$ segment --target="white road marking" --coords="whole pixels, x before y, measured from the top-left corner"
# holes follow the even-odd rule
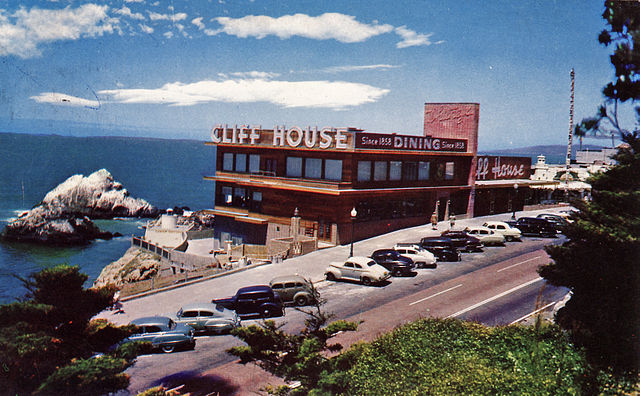
[[[526,315],[525,315],[518,319],[510,323],[512,325],[528,318],[542,311],[551,306],[556,304],[559,301],[556,301],[548,304]]]
[[[539,281],[544,279],[538,276],[537,278],[515,287],[497,295],[480,302],[446,317],[449,318],[456,317],[461,315],[472,310],[502,297]]]
[[[533,258],[532,258],[506,267],[496,271],[498,272],[498,273],[503,271],[514,267],[531,261],[544,257],[545,256],[538,256]]]
[[[432,295],[416,301],[409,304],[409,306],[419,303],[447,292],[455,289],[461,286],[462,286],[462,284],[458,284],[458,285],[434,294]]]

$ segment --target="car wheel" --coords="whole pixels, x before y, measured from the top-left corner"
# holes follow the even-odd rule
[[[301,295],[297,297],[296,296],[295,301],[296,305],[300,306],[304,306],[307,305],[308,301],[307,297],[303,295]]]
[[[505,239],[508,243],[509,242],[513,241],[514,238],[511,236],[506,236]]]
[[[400,270],[396,269],[392,271],[392,276],[397,277],[401,276],[402,274]]]
[[[372,282],[370,278],[366,277],[365,277],[363,278],[362,279],[362,284],[366,286],[368,286],[372,284]]]
[[[335,281],[336,279],[335,275],[332,273],[330,272],[326,274],[326,280],[331,281]]]
[[[172,345],[163,345],[161,348],[164,353],[172,353],[174,351],[175,347]]]

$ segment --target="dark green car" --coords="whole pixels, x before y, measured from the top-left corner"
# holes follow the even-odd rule
[[[303,306],[315,303],[318,296],[310,281],[298,275],[287,275],[277,277],[271,280],[270,285],[274,292],[278,294],[284,303],[292,303],[299,306]]]

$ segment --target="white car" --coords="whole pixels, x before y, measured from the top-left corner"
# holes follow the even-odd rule
[[[429,252],[428,250],[424,249],[417,245],[409,245],[397,244],[392,248],[403,256],[407,257],[412,259],[415,264],[417,268],[437,268],[436,258],[433,253]]]
[[[474,236],[479,239],[485,245],[504,245],[505,237],[501,234],[497,233],[489,228],[482,226],[475,226],[473,227],[467,227],[465,230],[468,234]]]
[[[370,285],[374,283],[379,283],[389,279],[391,275],[387,269],[377,263],[369,257],[355,256],[348,259],[344,262],[332,262],[330,266],[326,269],[325,274],[326,279],[331,281],[345,279],[359,281],[365,285]]]
[[[498,233],[503,235],[506,241],[521,240],[522,233],[518,228],[512,227],[508,224],[504,222],[495,221],[484,222],[483,226],[488,228]]]

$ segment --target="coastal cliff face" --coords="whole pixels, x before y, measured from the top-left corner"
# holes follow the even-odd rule
[[[108,285],[113,285],[121,289],[124,284],[149,279],[156,275],[160,268],[160,257],[156,254],[132,247],[128,249],[120,259],[110,264],[103,269],[94,283],[94,287],[100,287]]]
[[[0,235],[1,239],[23,242],[56,245],[79,245],[86,244],[95,239],[108,239],[116,235],[106,232],[102,232],[89,218],[97,218],[104,219],[118,217],[155,217],[161,212],[143,199],[136,199],[129,196],[129,192],[120,183],[115,181],[110,173],[104,168],[86,177],[79,175],[72,176],[52,190],[47,194],[42,202],[7,225]]]

